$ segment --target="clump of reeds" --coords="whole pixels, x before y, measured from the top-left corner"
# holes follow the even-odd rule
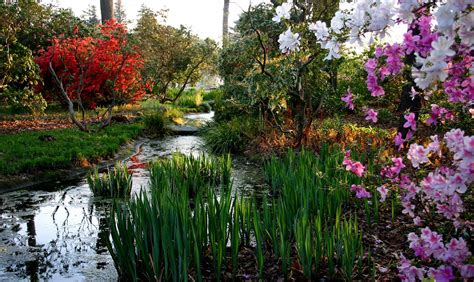
[[[125,198],[130,197],[132,188],[132,176],[129,172],[127,166],[117,163],[113,169],[109,169],[101,175],[96,167],[87,177],[87,181],[91,190],[95,196],[99,197],[114,198]]]

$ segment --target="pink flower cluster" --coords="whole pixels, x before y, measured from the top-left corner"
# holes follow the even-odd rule
[[[365,111],[365,113],[366,117],[364,118],[368,121],[370,121],[374,123],[377,123],[378,119],[378,112],[373,109],[370,108]]]
[[[398,177],[401,172],[402,169],[406,167],[404,163],[403,164],[403,159],[399,157],[395,157],[391,159],[393,163],[393,165],[391,166],[387,166],[383,168],[382,167],[381,176],[383,177],[391,179],[396,179],[394,178]]]
[[[386,57],[386,64],[381,69],[381,79],[383,80],[385,77],[384,73],[385,74],[390,73],[388,74],[394,75],[399,74],[402,69],[404,66],[403,59],[404,51],[401,46],[397,43],[392,44],[394,45],[387,44],[384,49],[384,54]],[[384,69],[386,69],[386,71],[382,71]]]
[[[404,35],[404,40],[402,45],[404,52],[408,55],[414,52],[419,54],[423,57],[427,57],[432,49],[432,42],[438,38],[438,34],[432,31],[431,24],[432,20],[432,16],[422,16],[414,21],[407,32]],[[412,31],[419,29],[419,35],[414,35]]]
[[[390,75],[394,75],[398,74],[402,70],[404,66],[403,59],[404,52],[401,45],[396,43],[392,45],[388,44],[383,48],[379,46],[375,51],[375,58],[368,59],[365,65],[365,69],[367,73],[367,87],[373,97],[379,97],[385,95],[384,89],[379,85],[378,80],[383,80]],[[379,62],[383,62],[379,68]]]
[[[365,69],[367,73],[367,87],[373,97],[379,97],[385,95],[385,91],[384,90],[378,83],[378,78],[376,73],[377,65],[378,64],[376,59],[370,59],[366,62],[365,67]]]
[[[464,46],[460,46],[458,52],[459,57],[460,59],[451,63],[448,72],[448,78],[443,84],[444,90],[448,97],[448,101],[454,103],[468,103],[474,101],[474,78],[470,74],[470,70],[472,66],[474,60],[471,52],[469,48]]]
[[[356,193],[356,197],[360,199],[367,198],[371,198],[372,196],[363,186],[359,185],[352,185],[350,190]]]
[[[439,234],[426,227],[421,230],[420,236],[414,233],[408,234],[408,240],[410,243],[410,248],[414,251],[416,256],[425,261],[429,260],[431,257],[445,263],[437,268],[427,268],[425,267],[417,268],[411,265],[411,262],[402,255],[401,263],[398,268],[400,273],[400,278],[404,281],[413,281],[417,278],[421,280],[427,275],[437,281],[450,281],[455,279],[453,267],[459,269],[463,278],[470,278],[474,277],[474,265],[464,264],[466,260],[471,254],[466,243],[463,238],[455,239],[453,237],[449,243],[444,244],[443,237]]]
[[[355,108],[353,100],[353,94],[350,89],[348,89],[346,95],[341,98],[342,101],[346,103],[346,107],[351,110],[354,110]]]
[[[358,176],[361,177],[363,176],[365,169],[365,167],[359,162],[358,161],[356,162],[350,159],[351,151],[349,150],[347,151],[346,151],[343,163],[344,166],[346,166],[346,170],[352,172]]]
[[[405,138],[402,137],[402,133],[398,132],[394,139],[395,146],[397,146],[399,151],[404,148],[404,143],[409,141],[411,140],[413,136],[413,132],[409,130]]]
[[[422,164],[430,162],[429,161],[428,155],[430,151],[422,146],[415,143],[413,143],[412,145],[411,143],[408,153],[408,159],[411,160],[412,166],[415,168],[419,168],[421,163]]]
[[[408,128],[412,130],[412,131],[416,131],[417,126],[416,121],[416,117],[415,113],[409,113],[408,115],[404,115],[405,121],[404,128]]]
[[[436,104],[432,104],[431,107],[431,111],[430,118],[425,122],[429,125],[437,125],[439,121],[440,122],[444,124],[447,120],[453,120],[454,116],[452,112],[447,109]]]

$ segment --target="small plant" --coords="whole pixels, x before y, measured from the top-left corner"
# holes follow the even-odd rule
[[[258,119],[248,118],[235,118],[228,122],[212,123],[203,129],[203,137],[207,148],[214,153],[218,154],[233,153],[240,153],[245,150],[250,142],[262,130],[262,123]]]
[[[165,120],[162,112],[154,112],[154,113],[147,115],[145,115],[143,119],[146,129],[147,129],[152,132],[157,134],[161,134],[164,133],[165,129]]]
[[[102,175],[99,174],[97,168],[91,173],[88,175],[87,180],[88,184],[94,195],[98,197],[115,198],[126,198],[130,197],[132,188],[132,175],[130,174],[126,165],[122,165],[119,163],[117,163],[113,170],[108,169],[108,171]]]
[[[150,174],[151,189],[160,189],[164,182],[175,190],[184,189],[189,192],[190,196],[196,195],[199,190],[204,187],[222,185],[225,189],[231,182],[231,177],[232,161],[229,155],[222,157],[210,157],[203,154],[197,157],[180,154],[175,154],[169,159],[161,160],[156,162],[151,165]]]
[[[186,108],[193,108],[198,109],[203,103],[203,98],[202,93],[203,95],[203,90],[196,90],[193,89],[186,91],[176,100],[175,105],[179,107]]]

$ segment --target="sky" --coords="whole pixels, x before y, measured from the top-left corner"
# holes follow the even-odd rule
[[[222,41],[223,0],[121,0],[125,7],[127,19],[134,21],[138,11],[143,4],[156,11],[165,8],[169,9],[167,23],[178,28],[181,24],[192,29],[193,32],[202,38],[211,38],[218,41]],[[98,16],[100,19],[100,0],[44,0],[40,3],[49,4],[54,4],[63,8],[71,8],[77,16],[82,15],[89,5],[95,5],[98,10]],[[229,22],[231,27],[238,18],[242,10],[246,10],[251,2],[253,6],[266,0],[231,0],[230,5]],[[131,26],[135,25],[132,22]]]

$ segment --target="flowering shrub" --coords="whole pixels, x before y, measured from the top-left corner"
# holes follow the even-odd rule
[[[112,20],[99,27],[102,34],[98,37],[85,37],[75,36],[68,38],[52,38],[51,46],[41,52],[36,61],[40,68],[43,79],[47,82],[53,80],[50,68],[50,63],[63,86],[66,93],[72,101],[79,101],[87,108],[94,108],[98,106],[105,106],[129,103],[138,100],[144,93],[144,85],[141,80],[140,70],[143,64],[139,52],[128,46],[127,37],[127,31],[123,25]]]
[[[470,253],[465,239],[455,234],[462,235],[464,230],[472,230],[472,224],[463,218],[463,198],[474,180],[474,136],[468,136],[460,129],[452,129],[441,138],[437,135],[431,136],[429,144],[410,143],[419,126],[418,122],[422,101],[437,97],[463,113],[470,112],[469,105],[474,104],[473,73],[474,14],[472,10],[473,0],[424,1],[412,0],[389,1],[361,0],[352,4],[353,9],[337,11],[329,26],[319,20],[309,25],[309,30],[313,32],[321,47],[328,50],[325,60],[339,59],[341,47],[345,42],[361,42],[361,35],[383,38],[391,27],[405,24],[407,29],[402,42],[376,47],[373,56],[364,64],[367,75],[367,87],[373,97],[385,96],[384,83],[389,77],[400,76],[404,79],[402,97],[406,102],[399,129],[394,141],[400,152],[408,148],[406,165],[403,157],[392,156],[392,165],[385,166],[380,173],[384,184],[376,189],[380,194],[380,200],[384,202],[391,190],[398,190],[404,214],[412,218],[414,223],[419,226],[421,235],[410,233],[407,238],[416,257],[416,265],[402,254],[398,270],[402,280],[409,281],[431,277],[438,281],[449,281],[459,277],[474,278],[474,266],[467,263]],[[430,116],[425,122],[428,126],[455,120],[456,112],[432,103]],[[287,30],[280,42],[283,52],[297,52],[302,37]],[[343,165],[358,176],[364,176],[363,165],[349,159],[350,151],[344,160]],[[351,189],[358,198],[368,198],[372,195],[361,185],[352,185]],[[287,3],[278,8],[277,20],[285,19],[290,12]],[[342,99],[350,110],[354,110],[353,94],[349,91]],[[432,230],[442,224],[452,225],[453,231],[442,233]],[[377,113],[371,109],[366,109],[366,119],[377,123]]]

